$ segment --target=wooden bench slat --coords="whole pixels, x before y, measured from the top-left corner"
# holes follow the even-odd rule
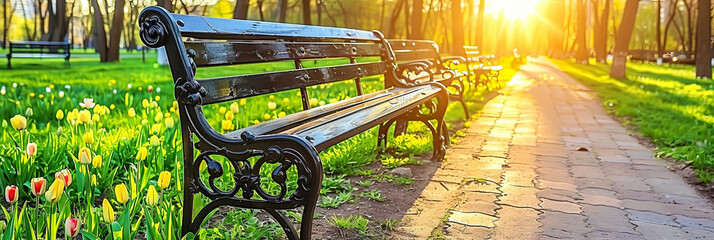
[[[198,80],[207,93],[203,100],[203,104],[208,104],[264,94],[310,86],[315,85],[352,79],[359,77],[363,77],[381,74],[385,72],[385,63],[381,62],[362,63],[325,67],[298,69],[280,72],[276,72],[215,78],[205,79]]]
[[[182,36],[203,39],[215,39],[219,37],[222,39],[269,39],[284,38],[307,39],[334,39],[372,41],[379,41],[379,39],[373,32],[369,31],[341,28],[290,24],[229,19],[187,15],[177,14],[173,14],[173,17],[180,22],[179,27]]]
[[[417,60],[426,59],[438,59],[439,57],[438,53],[432,50],[426,49],[419,49],[421,50],[407,51],[402,50],[398,51],[394,51],[397,61],[401,62]]]
[[[354,57],[377,56],[381,54],[380,46],[373,43],[340,43],[318,42],[293,42],[257,41],[247,42],[243,41],[239,42],[233,41],[227,42],[191,41],[185,43],[187,50],[194,50],[196,53],[194,60],[197,66],[214,66],[247,63],[251,63],[300,59],[322,58],[345,57]]]

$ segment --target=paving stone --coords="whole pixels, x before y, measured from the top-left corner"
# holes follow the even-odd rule
[[[535,187],[535,183],[536,173],[534,170],[528,170],[516,171],[506,170],[503,174],[503,180],[502,184],[507,185],[519,186],[526,187]]]
[[[605,230],[593,230],[595,231],[588,232],[585,236],[586,239],[608,240],[615,239],[639,240],[647,240],[641,236],[637,234],[629,233],[616,232]]]
[[[622,207],[622,201],[616,198],[611,197],[609,196],[597,195],[593,194],[581,193],[582,198],[581,203],[592,205],[608,206],[618,208]]]
[[[489,234],[491,231],[491,229],[483,227],[471,227],[458,224],[451,224],[447,223],[443,231],[444,236],[448,239],[469,240],[485,239],[489,239]]]
[[[615,232],[637,234],[634,230],[635,226],[630,223],[630,219],[626,216],[627,212],[618,208],[603,206],[590,205],[584,204],[582,207],[583,213],[587,218],[586,222],[592,227],[598,229],[607,230]]]
[[[688,184],[684,182],[681,178],[673,178],[667,179],[653,178],[645,179],[644,182],[651,186],[654,192],[664,195],[675,195],[693,197],[699,197],[698,193]]]
[[[548,188],[559,189],[573,192],[577,192],[578,191],[576,185],[566,182],[553,181],[543,180],[539,180],[538,183],[538,187],[541,188]]]
[[[581,206],[577,204],[571,202],[563,201],[558,201],[545,198],[541,198],[542,203],[541,204],[542,209],[547,210],[554,211],[577,214],[581,213]]]
[[[650,191],[650,186],[645,183],[641,177],[635,176],[617,176],[609,175],[608,178],[613,181],[613,189],[619,192],[623,190],[646,191]]]
[[[611,180],[607,179],[590,179],[580,178],[574,180],[575,185],[580,189],[591,188],[603,189],[607,190],[611,189],[614,184]]]
[[[539,190],[535,188],[525,187],[509,186],[511,185],[501,187],[502,195],[497,202],[497,204],[504,204],[512,206],[521,207],[529,207],[535,209],[539,209],[540,200],[537,198],[536,194]]]
[[[457,191],[455,190],[458,188],[458,184],[447,183],[434,181],[430,181],[425,187],[420,196],[420,198],[427,200],[434,201],[445,201],[449,200],[454,197]],[[444,187],[445,184],[448,187]]]
[[[450,222],[459,224],[471,227],[486,227],[490,228],[495,226],[493,223],[497,218],[491,215],[475,212],[463,212],[451,210],[448,220]]]
[[[694,228],[701,229],[714,232],[714,220],[710,219],[696,218],[694,218],[686,216],[675,215],[675,221],[680,224],[684,226]]]
[[[644,211],[649,211],[661,214],[668,215],[672,215],[672,208],[677,206],[672,204],[667,204],[654,201],[644,201],[628,199],[623,199],[623,207],[627,209],[639,210]]]
[[[588,231],[587,225],[585,221],[585,217],[579,214],[571,214],[559,212],[548,211],[544,211],[538,220],[542,225],[540,228],[543,233],[543,235],[556,238],[577,239],[582,239]]]
[[[631,210],[626,210],[631,221],[645,222],[654,224],[671,226],[676,227],[680,227],[680,225],[675,221],[673,216],[665,215],[652,212],[645,211]]]
[[[636,231],[642,234],[642,237],[646,239],[689,239],[689,234],[682,229],[675,227],[665,225],[661,225],[636,221],[631,222],[637,226]]]
[[[495,227],[492,235],[492,239],[535,239],[539,229],[540,223],[537,221],[539,212],[532,209],[511,207],[509,206],[503,206],[503,208],[498,210],[498,215],[499,219],[495,222],[496,227]]]
[[[597,166],[573,166],[571,169],[572,175],[573,177],[578,178],[599,179],[607,179],[607,177],[601,167]]]
[[[496,210],[498,207],[495,202],[496,202],[498,194],[491,193],[471,192],[463,192],[461,196],[458,204],[454,210],[464,212],[478,212],[492,215],[496,215]]]
[[[573,203],[576,203],[577,201],[582,199],[581,195],[575,192],[570,191],[566,190],[549,188],[544,188],[546,189],[542,189],[536,193],[537,197],[541,199],[545,198],[558,201],[565,201]]]

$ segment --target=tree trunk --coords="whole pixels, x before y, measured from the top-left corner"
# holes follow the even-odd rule
[[[423,39],[423,35],[421,31],[422,27],[423,7],[423,0],[414,0],[412,4],[411,23],[411,35],[408,37],[411,39]]]
[[[596,12],[596,22],[594,26],[594,49],[596,54],[596,58],[597,62],[602,63],[606,63],[607,55],[607,48],[608,28],[610,8],[612,0],[605,0],[602,10],[599,15]],[[594,9],[599,9],[599,6],[596,4]],[[598,3],[597,0],[595,3]]]
[[[303,24],[307,25],[311,25],[312,24],[311,20],[310,1],[311,0],[301,0],[302,2],[302,16]]]
[[[587,17],[586,0],[577,0],[577,24],[576,43],[577,47],[576,58],[576,62],[582,64],[588,64],[588,47],[586,43]]]
[[[398,19],[403,5],[406,0],[399,0],[396,4],[396,5],[391,14],[389,24],[387,31],[387,38],[395,38],[396,30],[396,23]]]
[[[547,10],[549,17],[548,16],[549,23],[548,30],[549,28],[548,41],[548,55],[553,58],[564,58],[563,48],[564,34],[566,31],[564,24],[565,1],[549,1],[549,6]]]
[[[639,0],[626,0],[625,6],[617,36],[616,42],[615,43],[613,63],[610,70],[610,76],[614,78],[625,78],[626,68],[627,53],[638,9]]]
[[[49,26],[49,31],[40,38],[44,41],[63,41],[67,33],[69,25],[69,20],[67,16],[66,6],[67,4],[66,0],[47,1],[51,5],[56,5],[53,7],[48,7],[49,15],[49,20],[48,18]]]
[[[284,23],[286,22],[286,16],[288,5],[288,4],[287,0],[278,0],[276,11],[277,12],[278,20],[279,22]]]
[[[172,0],[157,0],[157,5],[162,7],[166,9],[170,12],[174,12],[174,6]]]
[[[662,9],[661,6],[661,1],[663,0],[655,0],[657,1],[656,8],[656,40],[657,50],[656,48],[657,54],[656,58],[659,64],[661,62],[660,58],[661,59],[664,52],[663,48],[662,41],[661,14]]]
[[[113,13],[112,25],[110,29],[109,36],[109,45],[107,51],[107,61],[112,62],[119,61],[119,50],[121,35],[123,29],[125,0],[115,0],[115,9],[117,9]]]
[[[484,18],[485,0],[479,0],[478,14],[477,19],[475,42],[475,45],[480,47],[482,50],[483,46],[483,34]]]
[[[250,0],[236,0],[236,4],[234,10],[233,18],[236,19],[240,19],[244,20],[247,19],[249,6],[250,6]]]
[[[697,28],[696,51],[696,77],[712,78],[711,53],[710,39],[711,39],[711,0],[698,0]]]
[[[452,54],[462,56],[466,56],[463,48],[464,42],[463,18],[461,6],[461,0],[452,0],[452,6],[451,4],[452,12],[452,29],[451,29],[453,41],[452,44]]]
[[[104,17],[102,16],[102,12],[100,8],[97,0],[91,0],[91,4],[94,11],[93,12],[94,21],[95,29],[94,28],[96,38],[94,40],[97,52],[99,53],[101,62],[107,62],[107,41],[106,32],[104,26]]]

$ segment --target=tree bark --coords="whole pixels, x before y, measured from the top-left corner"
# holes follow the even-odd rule
[[[301,0],[302,2],[302,16],[303,24],[307,25],[311,25],[312,24],[311,20],[310,1],[311,0]]]
[[[611,0],[605,0],[604,5],[602,7],[602,11],[598,14],[597,10],[601,8],[598,5],[599,1],[595,1],[595,14],[596,20],[594,26],[594,48],[597,62],[602,63],[606,63],[607,55],[607,47],[608,27],[610,10],[612,2]]]
[[[452,0],[452,6],[451,4],[452,14],[452,29],[451,29],[453,41],[452,44],[452,54],[462,56],[466,56],[463,48],[464,42],[463,18],[461,6],[461,0]]]
[[[629,44],[634,26],[636,15],[638,10],[639,0],[626,0],[625,6],[615,44],[613,63],[610,69],[610,76],[614,78],[624,78],[626,71],[626,64]]]
[[[587,17],[586,0],[577,0],[577,24],[576,43],[577,47],[576,56],[576,62],[582,64],[588,64],[588,47],[586,43]]]
[[[278,18],[278,22],[285,23],[286,21],[286,16],[288,5],[288,4],[287,0],[278,0],[276,11]]]
[[[697,0],[698,5],[696,50],[696,77],[712,78],[711,53],[710,38],[711,40],[711,0]]]
[[[47,3],[55,7],[48,6],[49,16],[48,20],[49,24],[48,32],[40,38],[44,41],[63,41],[67,33],[69,25],[69,20],[67,16],[66,8],[67,4],[66,0],[57,0],[53,1],[51,0]]]
[[[564,58],[563,48],[564,34],[566,31],[564,24],[565,1],[549,1],[549,6],[547,11],[549,12],[549,23],[548,30],[549,28],[548,41],[548,55],[553,58]]]
[[[122,9],[119,11],[114,11],[112,19],[112,25],[111,25],[108,38],[104,25],[105,24],[103,15],[97,0],[91,0],[91,4],[94,11],[93,12],[95,26],[96,46],[97,51],[100,55],[100,62],[112,62],[119,61],[119,45],[123,28],[124,10],[125,0],[115,0],[115,9]]]
[[[423,5],[423,0],[414,0],[412,4],[411,23],[411,35],[408,37],[411,39],[423,39],[423,36],[421,31],[422,27]]]
[[[396,4],[396,5],[391,14],[389,24],[387,31],[387,38],[395,38],[396,30],[396,23],[398,19],[403,5],[406,0],[399,0]]]
[[[483,48],[483,32],[484,18],[485,0],[479,0],[478,14],[477,19],[475,42],[475,45],[481,47],[479,48]]]
[[[157,5],[162,7],[166,9],[170,12],[174,12],[174,6],[172,0],[157,0]]]
[[[236,19],[240,19],[244,20],[247,19],[249,7],[250,5],[250,0],[236,0],[236,4],[234,10],[233,18]]]

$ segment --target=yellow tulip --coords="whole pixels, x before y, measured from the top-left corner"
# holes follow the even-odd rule
[[[148,191],[147,190],[146,200],[147,204],[151,206],[155,206],[158,202],[159,198],[158,194],[153,185],[150,185]]]
[[[93,122],[99,122],[100,120],[100,118],[98,114],[93,114],[91,119],[92,119]]]
[[[71,111],[68,111],[67,115],[67,119],[70,123],[71,122],[77,119],[79,114],[78,109],[77,110],[76,108]]]
[[[334,103],[338,101],[337,99],[333,98],[329,100],[329,103]]]
[[[147,148],[142,146],[143,147],[140,147],[137,153],[136,158],[137,160],[142,161],[146,159],[148,154],[148,150]]]
[[[147,99],[143,99],[142,104],[142,105],[144,108],[148,108],[150,105]]]
[[[125,184],[120,184],[115,186],[115,194],[118,202],[125,204],[129,199],[129,194],[127,188]]]
[[[228,110],[224,107],[220,107],[219,109],[219,113],[222,114],[226,114],[224,113]]]
[[[172,107],[176,109],[178,109],[178,102],[177,101],[173,101],[172,103]]]
[[[82,138],[85,144],[89,144],[90,145],[94,143],[94,140],[93,133],[91,130],[83,134]]]
[[[161,130],[161,124],[157,123],[158,124],[153,124],[151,128],[151,133],[156,134],[158,134]]]
[[[159,176],[158,182],[158,186],[162,189],[166,189],[169,186],[170,182],[171,176],[170,172],[166,171],[162,171]]]
[[[65,186],[65,182],[61,179],[60,178],[56,178],[52,184],[50,186],[45,193],[45,197],[48,202],[52,203],[56,203],[61,197],[64,191]]]
[[[56,114],[56,119],[58,120],[62,120],[64,118],[64,114],[63,110],[59,109]]]
[[[245,104],[247,103],[246,99],[240,99],[239,104],[241,106],[247,105]]]
[[[267,113],[265,113],[263,117],[265,119],[263,120],[267,120],[271,119],[271,115]]]
[[[227,111],[225,114],[225,119],[227,120],[231,120],[231,122],[234,118],[234,115],[232,111]]]
[[[102,207],[103,218],[106,223],[110,224],[115,221],[115,217],[113,208],[107,199],[105,198],[103,202]]]
[[[127,115],[132,118],[136,116],[136,112],[135,112],[134,108],[129,108],[128,111]]]
[[[278,114],[278,118],[284,117],[286,114],[285,112],[281,112]]]
[[[156,114],[154,118],[155,122],[160,122],[163,118],[163,114],[159,112],[159,113]]]
[[[165,125],[167,129],[172,129],[174,126],[174,121],[172,117],[167,117],[165,120]]]
[[[237,114],[239,111],[239,105],[237,103],[233,102],[230,106],[231,111],[235,114]]]
[[[92,163],[90,148],[82,147],[79,151],[78,158],[80,163],[84,165],[86,165]]]
[[[79,114],[78,119],[83,123],[88,123],[91,119],[91,113],[87,110],[86,109],[79,112]]]
[[[159,138],[155,135],[152,135],[150,138],[150,145],[155,147],[158,146],[159,146],[160,142]]]
[[[318,102],[318,99],[316,98],[311,98],[309,101],[311,107],[313,107],[317,106]]]
[[[275,99],[275,96],[274,95],[270,95],[269,98],[271,101]]]
[[[222,120],[222,124],[221,125],[223,130],[226,131],[230,131],[234,130],[234,124],[229,120]]]
[[[274,102],[268,102],[268,106],[269,110],[275,110],[277,106],[278,105]]]
[[[290,100],[289,98],[284,98],[283,101],[284,104],[287,105],[289,104]]]
[[[160,96],[156,95],[158,96],[155,96],[154,100],[155,98],[155,101],[160,101],[161,97],[160,99]]]
[[[92,159],[92,163],[93,167],[97,169],[102,167],[103,159],[101,155],[97,155]]]
[[[109,108],[112,110],[115,109],[115,105],[113,104],[111,104]]]
[[[12,125],[14,129],[19,130],[17,131],[26,129],[27,125],[27,120],[24,116],[18,115],[16,115],[10,119]]]

